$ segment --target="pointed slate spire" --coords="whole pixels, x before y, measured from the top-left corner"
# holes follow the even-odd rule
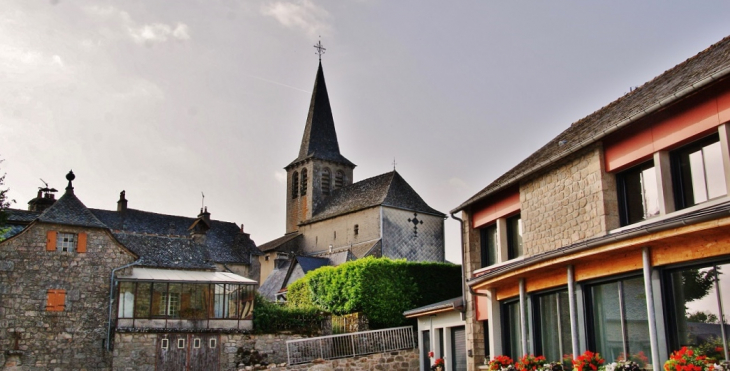
[[[107,228],[107,226],[103,223],[76,197],[72,183],[75,178],[75,176],[71,170],[66,177],[68,181],[65,194],[52,205],[39,215],[38,220],[42,222],[49,223],[100,228]]]
[[[290,165],[304,160],[308,158],[313,158],[332,161],[352,166],[356,166],[339,153],[340,152],[334,122],[324,77],[321,61],[320,61],[312,95],[307,119],[298,157]]]

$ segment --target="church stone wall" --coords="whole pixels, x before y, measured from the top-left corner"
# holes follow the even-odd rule
[[[300,231],[304,234],[303,238],[303,253],[326,252],[331,244],[334,250],[374,240],[380,239],[381,235],[380,226],[380,206],[371,208],[336,217],[307,225],[301,227]],[[358,231],[355,235],[355,225],[358,225]]]
[[[444,262],[445,258],[444,245],[444,217],[387,207],[383,207],[383,232],[382,255],[393,259],[405,258],[410,261],[425,261]]]
[[[18,235],[0,243],[0,365],[4,364],[6,351],[16,349],[22,351],[21,362],[24,370],[75,370],[84,369],[105,370],[111,368],[111,356],[105,349],[109,299],[109,280],[112,269],[132,262],[134,258],[116,243],[105,230],[37,223]],[[87,253],[52,251],[46,251],[46,235],[49,230],[70,233],[87,233]],[[48,289],[66,290],[63,311],[46,311]]]

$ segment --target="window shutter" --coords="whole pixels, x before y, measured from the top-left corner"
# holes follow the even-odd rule
[[[57,232],[55,231],[49,231],[47,232],[46,251],[55,251],[56,249]]]
[[[82,232],[78,234],[77,248],[77,252],[80,253],[86,253],[87,238],[87,234]]]
[[[65,310],[65,290],[59,289],[49,289],[47,292],[47,300],[46,311],[53,311],[57,312]]]

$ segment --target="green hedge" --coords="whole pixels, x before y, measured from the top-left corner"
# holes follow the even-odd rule
[[[402,313],[407,310],[444,300],[461,296],[461,273],[460,266],[451,264],[411,262],[381,258],[365,258],[345,263],[337,267],[323,267],[310,272],[305,277],[289,285],[287,295],[288,305],[293,308],[305,308],[313,305],[321,310],[339,315],[357,312],[363,312],[370,322],[370,328],[381,328],[402,325],[405,321]]]
[[[275,333],[283,331],[289,331],[294,333],[307,334],[314,334],[318,333],[321,327],[322,321],[326,318],[326,314],[314,307],[307,307],[295,308],[271,302],[267,300],[257,293],[255,298],[253,325],[255,333]]]

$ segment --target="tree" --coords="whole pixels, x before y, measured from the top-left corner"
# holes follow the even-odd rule
[[[714,314],[702,311],[698,311],[693,313],[688,311],[687,316],[687,321],[692,322],[705,323],[714,324],[718,323],[718,316]]]

